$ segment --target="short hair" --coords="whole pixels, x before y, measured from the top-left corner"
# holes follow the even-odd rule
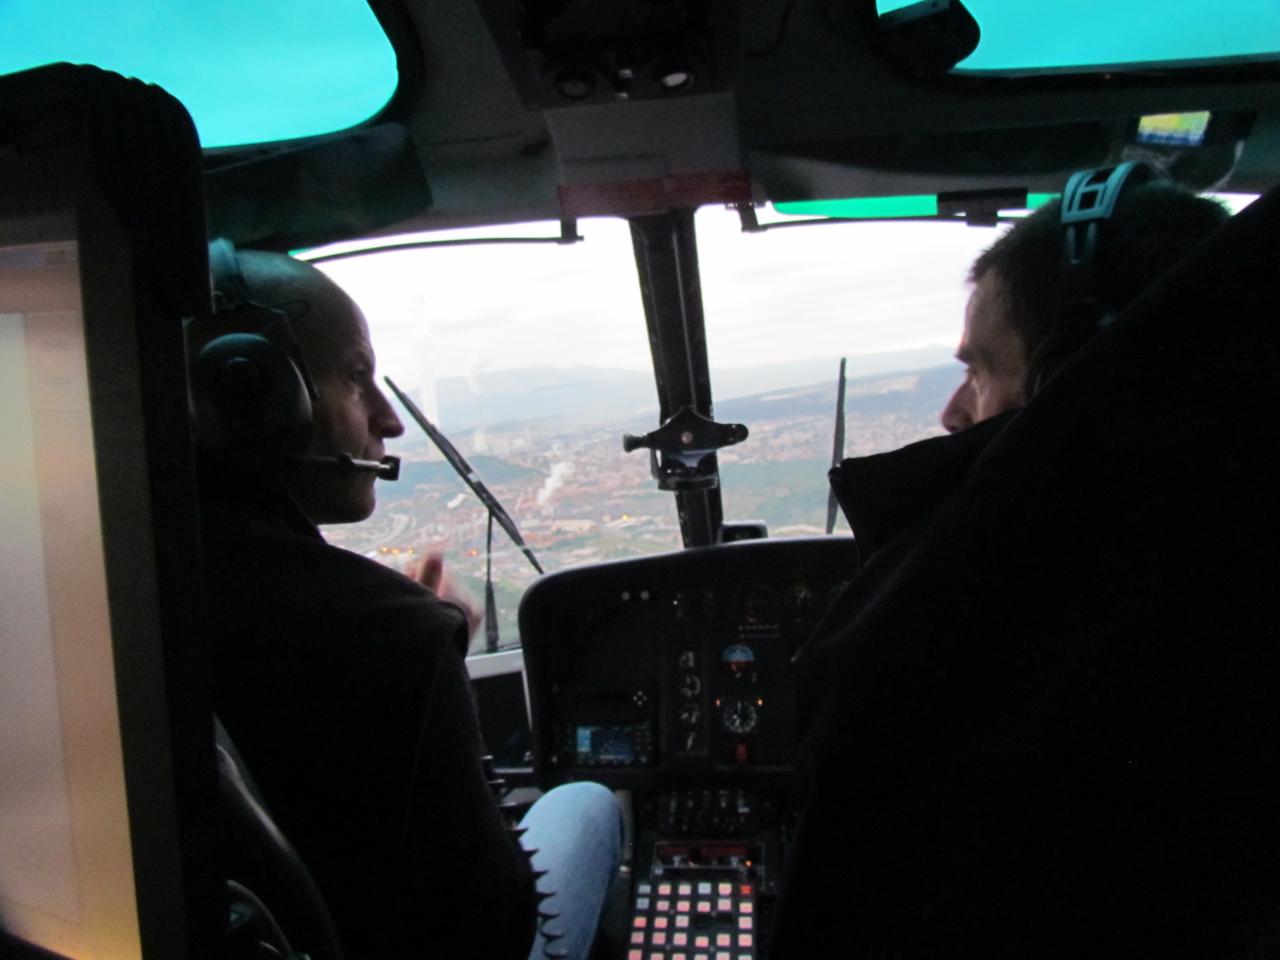
[[[1113,215],[1099,229],[1094,293],[1106,313],[1118,313],[1230,216],[1217,201],[1196,195],[1168,181],[1154,181],[1122,192]],[[997,278],[1006,318],[1019,335],[1029,359],[1051,331],[1055,317],[1063,252],[1064,229],[1059,222],[1060,202],[1055,199],[1009,230],[973,262],[968,279],[975,284],[990,273]]]

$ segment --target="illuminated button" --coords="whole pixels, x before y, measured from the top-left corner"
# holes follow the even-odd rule
[[[665,960],[664,951],[654,951],[650,953],[650,960]]]
[[[720,882],[717,887],[717,892],[719,896],[727,896],[731,895],[734,886],[728,882]]]
[[[677,952],[672,954],[672,960],[687,960],[687,954],[683,952]]]
[[[678,891],[679,895],[683,897],[692,895],[692,885],[689,883],[680,883]]]
[[[633,920],[633,927],[640,929],[644,929],[648,923],[648,918],[645,916],[636,916]]]
[[[654,918],[654,929],[665,930],[668,926],[668,917],[664,916],[659,916]]]
[[[636,903],[636,910],[647,910],[650,905],[650,900],[646,897],[638,897]]]
[[[698,884],[698,895],[710,895],[712,891],[712,883],[703,881]]]
[[[672,935],[672,942],[674,946],[686,946],[688,941],[688,934],[683,932],[677,932]]]
[[[711,913],[711,903],[708,901],[699,901],[697,904],[697,912],[700,914],[707,914]]]
[[[730,933],[718,933],[716,936],[716,947],[726,947],[731,946],[732,939]]]
[[[647,882],[641,882],[637,888],[637,893],[641,896],[648,896],[651,892],[651,884]]]
[[[708,948],[710,945],[710,939],[708,935],[695,935],[695,947],[700,948]]]
[[[738,919],[738,926],[739,930],[753,930],[753,918],[749,916],[740,916]]]
[[[638,949],[631,949],[627,955],[627,960],[643,960],[643,951]]]
[[[739,902],[739,913],[744,914],[752,914],[754,909],[754,905],[752,901],[744,900]]]
[[[745,897],[751,896],[753,892],[753,888],[751,884],[741,884],[739,888],[740,894]]]
[[[709,960],[708,954],[704,953],[695,954],[694,960]]]
[[[678,915],[675,919],[675,924],[677,928],[685,929],[689,927],[690,923],[690,918],[686,915]]]
[[[657,931],[652,934],[651,944],[655,946],[662,946],[666,944],[667,936],[666,932]]]
[[[656,910],[659,912],[669,912],[670,908],[670,901],[666,899],[660,899],[656,901]]]
[[[677,901],[676,908],[678,913],[687,913],[690,911],[691,901],[684,899]]]
[[[632,931],[630,938],[630,943],[633,945],[643,945],[645,936],[644,931]]]
[[[717,911],[722,912],[731,912],[733,908],[733,904],[731,899],[727,897],[721,897],[717,903]]]
[[[658,895],[663,897],[670,896],[672,892],[672,885],[669,883],[662,883],[658,885]]]
[[[753,934],[747,933],[740,933],[738,936],[738,947],[753,947]]]
[[[715,955],[715,960],[732,960],[731,956],[729,951],[717,951]]]

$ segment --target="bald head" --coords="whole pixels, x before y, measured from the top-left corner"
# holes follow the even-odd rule
[[[345,454],[357,459],[380,461],[384,454],[384,439],[402,434],[404,428],[375,381],[375,360],[364,315],[351,298],[327,276],[313,266],[282,254],[249,250],[238,251],[237,262],[245,284],[244,295],[255,304],[280,311],[288,318],[314,388],[313,421],[305,454],[315,457],[332,457]],[[356,522],[368,517],[376,504],[373,473],[349,475],[312,468],[288,470],[286,483],[312,519],[318,523]]]

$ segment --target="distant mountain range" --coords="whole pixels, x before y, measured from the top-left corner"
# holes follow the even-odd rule
[[[534,367],[481,373],[475,378],[444,378],[436,384],[436,403],[441,427],[450,432],[509,427],[515,423],[553,418],[582,423],[609,421],[624,429],[650,429],[656,424],[657,400],[651,373],[595,368]],[[834,405],[839,358],[821,358],[711,372],[718,419],[748,419],[748,412],[777,416],[782,404],[819,406],[825,383],[829,407]],[[849,404],[896,405],[907,398],[890,394],[902,392],[882,383],[885,374],[951,366],[927,375],[932,386],[936,377],[958,382],[958,372],[946,347],[924,348],[850,358],[847,367]]]
[[[847,381],[845,404],[846,418],[873,418],[891,416],[931,419],[935,418],[960,380],[960,369],[952,365],[852,378]],[[837,386],[834,380],[728,400],[716,405],[717,420],[748,423],[791,417],[818,416],[834,418]]]

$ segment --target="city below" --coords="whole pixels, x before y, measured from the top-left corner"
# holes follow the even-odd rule
[[[673,494],[657,490],[646,451],[623,453],[622,433],[643,433],[657,426],[656,401],[646,413],[633,407],[607,423],[572,413],[580,399],[563,390],[569,410],[538,409],[538,416],[452,430],[446,420],[441,426],[509,513],[546,571],[570,566],[680,549],[681,541]],[[824,533],[828,492],[826,476],[832,459],[836,387],[834,376],[830,382],[779,388],[717,402],[716,420],[748,424],[749,439],[718,454],[725,519],[765,521],[770,536],[810,536]],[[333,543],[400,569],[430,550],[443,553],[449,573],[480,603],[485,578],[487,511],[414,424],[406,419],[407,431],[392,447],[404,459],[399,482],[380,485],[378,510],[365,524],[327,527],[324,534]],[[893,449],[942,432],[937,415],[960,378],[954,362],[947,366],[872,374],[848,379],[844,456],[856,456]],[[492,570],[503,646],[518,643],[516,616],[520,595],[538,574],[497,525],[493,532]],[[604,400],[588,407],[596,416],[608,414]],[[835,533],[848,534],[847,523],[839,517]],[[509,380],[517,383],[522,372],[512,371]]]

